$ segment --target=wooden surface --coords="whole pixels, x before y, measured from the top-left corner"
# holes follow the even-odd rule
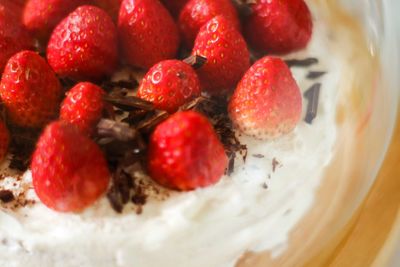
[[[336,248],[330,258],[329,262],[331,266],[386,266],[390,258],[397,240],[400,226],[399,214],[400,208],[400,123],[399,121],[385,160],[374,185],[365,202],[356,216],[355,214],[354,224],[349,227],[348,232],[340,244]]]

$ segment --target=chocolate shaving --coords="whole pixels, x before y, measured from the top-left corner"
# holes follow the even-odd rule
[[[264,158],[265,156],[261,154],[253,154],[252,156],[256,158]]]
[[[130,191],[133,186],[132,178],[129,174],[125,172],[119,167],[113,174],[112,179],[112,185],[107,195],[113,209],[119,213],[123,212],[123,206],[129,202],[130,195]]]
[[[0,201],[4,202],[2,203],[7,203],[12,202],[15,198],[15,197],[12,191],[8,190],[0,190]]]
[[[325,74],[327,73],[324,71],[311,71],[307,74],[306,78],[308,79],[312,79],[310,80],[316,79],[321,77]]]
[[[301,59],[293,59],[285,60],[286,64],[290,67],[308,67],[318,63],[320,61],[316,58],[309,57],[311,58]]]
[[[207,58],[199,55],[192,55],[188,57],[184,59],[183,58],[183,63],[184,62],[192,66],[194,70],[195,69],[198,69],[202,67],[207,61]]]
[[[275,172],[277,167],[278,165],[279,167],[280,163],[275,157],[272,159],[272,172]]]
[[[114,120],[106,119],[101,119],[97,126],[97,132],[98,136],[103,137],[111,137],[117,140],[125,142],[127,141],[134,140],[137,134],[137,131],[129,126],[129,124],[115,121]]]
[[[308,101],[307,110],[305,120],[307,123],[311,124],[314,119],[316,118],[318,109],[319,100],[319,96],[321,85],[321,83],[317,83],[313,85],[304,93],[304,95]]]
[[[154,109],[153,104],[140,98],[132,96],[114,96],[108,95],[103,97],[105,101],[106,101],[115,106],[125,111],[129,111],[137,109],[141,109],[149,111]]]

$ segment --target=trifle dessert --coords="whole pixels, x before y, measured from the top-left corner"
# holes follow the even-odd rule
[[[349,37],[360,29],[331,19],[340,11],[318,1],[264,1],[194,0],[184,1],[130,0],[66,1],[46,0],[10,1],[0,0],[0,52],[2,119],[0,126],[0,143],[2,162],[0,184],[0,266],[235,266],[245,252],[268,251],[274,257],[286,250],[291,231],[312,207],[314,195],[334,154],[339,126],[338,108],[341,96],[350,90],[343,83],[350,62],[359,45],[338,37],[338,31]]]

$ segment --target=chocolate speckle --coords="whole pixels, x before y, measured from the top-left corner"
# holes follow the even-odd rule
[[[15,198],[13,192],[9,190],[0,190],[0,201],[4,202],[2,203],[7,203],[12,202]]]
[[[275,172],[277,167],[280,166],[280,162],[274,157],[272,160],[272,171]]]

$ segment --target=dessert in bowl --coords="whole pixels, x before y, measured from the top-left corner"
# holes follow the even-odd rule
[[[305,259],[305,250],[314,247],[322,230],[335,212],[326,213],[329,202],[334,212],[347,200],[349,205],[341,212],[350,215],[359,201],[348,199],[350,189],[360,187],[353,199],[362,198],[372,181],[353,178],[350,182],[345,180],[351,172],[357,169],[351,157],[363,158],[363,142],[380,129],[370,129],[376,119],[373,109],[378,59],[371,54],[362,30],[353,19],[335,4],[308,0],[313,20],[313,33],[306,47],[283,56],[298,86],[303,103],[296,127],[275,138],[262,140],[252,132],[248,136],[242,133],[248,126],[240,130],[240,122],[236,122],[236,128],[227,127],[227,112],[217,108],[227,104],[207,97],[193,100],[185,109],[192,108],[209,115],[230,157],[229,164],[222,157],[214,164],[229,168],[228,172],[208,186],[188,191],[176,191],[161,186],[148,176],[145,169],[139,167],[142,157],[133,164],[109,166],[113,173],[110,188],[93,203],[78,212],[59,212],[62,208],[45,202],[32,185],[32,171],[20,173],[9,167],[10,162],[16,164],[15,155],[9,154],[9,161],[4,161],[0,183],[3,195],[0,214],[0,266],[232,266],[236,265],[252,266],[260,259],[251,253],[268,251],[260,256],[263,264],[292,264]],[[146,73],[126,67],[112,73],[112,82],[102,83],[104,90],[120,93],[128,80],[130,87]],[[109,134],[97,139],[106,152],[109,161],[116,149],[107,147],[105,137],[117,138],[112,125],[108,114],[108,120],[101,120],[98,129]],[[121,95],[111,94],[104,98],[115,107],[125,111],[115,115],[117,122],[129,110]],[[126,61],[138,60],[134,65],[149,68],[146,57],[128,55]],[[152,126],[169,115],[162,111],[149,117]],[[377,142],[376,161],[381,156],[381,143]],[[118,123],[126,133],[131,133],[131,127]],[[136,150],[139,146],[138,139],[130,140]],[[117,148],[123,150],[128,144],[123,142]],[[83,72],[72,73],[65,75],[75,77]],[[304,233],[308,233],[308,242],[304,242]],[[71,87],[70,82],[64,80],[64,85]],[[54,54],[63,47],[58,45]],[[286,104],[290,109],[295,102]],[[218,119],[225,123],[217,126]],[[303,242],[304,246],[301,250],[299,242]],[[213,94],[214,88],[206,90]],[[339,222],[335,227],[335,232],[340,226]],[[325,241],[329,239],[329,235],[324,235]]]

